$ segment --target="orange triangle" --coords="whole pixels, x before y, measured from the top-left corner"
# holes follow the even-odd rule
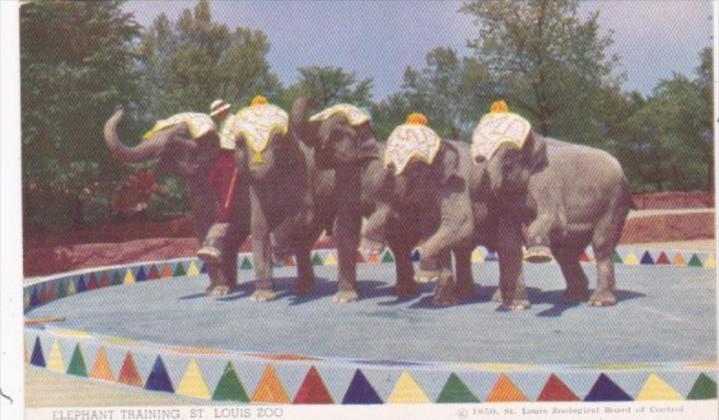
[[[173,275],[173,273],[169,265],[165,264],[163,270],[161,274],[161,277],[172,277]]]
[[[107,357],[106,350],[103,346],[98,351],[94,365],[90,373],[90,377],[97,379],[109,381],[115,381],[115,379]]]
[[[519,390],[505,374],[501,374],[498,379],[493,388],[490,392],[486,400],[488,402],[524,402],[528,401],[527,397]]]
[[[290,403],[290,399],[286,391],[282,385],[277,375],[273,366],[270,363],[266,368],[258,384],[252,399],[253,404],[254,403],[286,404]]]

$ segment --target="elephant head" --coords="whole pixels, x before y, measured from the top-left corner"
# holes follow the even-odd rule
[[[547,162],[545,139],[531,131],[520,149],[513,143],[502,143],[488,159],[484,156],[475,156],[475,162],[485,166],[485,173],[488,177],[492,193],[496,195],[504,193],[512,194],[524,192],[527,187],[530,175],[544,167]]]
[[[186,123],[179,123],[157,131],[139,144],[133,147],[126,146],[120,140],[116,130],[125,112],[119,107],[107,121],[104,128],[104,137],[106,145],[115,159],[127,163],[141,163],[158,160],[154,173],[162,175],[174,175],[183,178],[189,191],[188,195],[198,236],[203,239],[210,226],[214,221],[216,213],[216,201],[208,177],[209,171],[219,152],[219,139],[215,131],[210,131],[198,139],[194,140]]]
[[[368,114],[351,105],[342,104],[331,107],[308,120],[306,112],[316,106],[315,101],[308,95],[297,100],[293,105],[290,118],[290,127],[293,134],[305,144],[315,150],[315,159],[318,167],[324,169],[334,168],[363,162],[370,159],[379,157],[379,151],[370,122]]]

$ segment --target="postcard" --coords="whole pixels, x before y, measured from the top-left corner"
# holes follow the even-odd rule
[[[717,419],[717,271],[715,198],[717,3],[706,1],[581,1],[577,0],[325,1],[110,0],[96,1],[3,1],[2,222],[2,417],[57,420],[410,418],[415,419]]]

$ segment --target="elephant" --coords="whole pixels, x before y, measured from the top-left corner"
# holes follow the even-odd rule
[[[515,244],[526,239],[527,254],[536,261],[545,261],[544,255],[550,252],[559,264],[567,285],[562,297],[569,302],[587,300],[592,307],[616,304],[614,267],[612,256],[620,237],[627,215],[633,204],[628,181],[618,161],[607,152],[586,146],[569,143],[543,136],[529,128],[519,142],[504,142],[496,145],[487,153],[480,150],[478,130],[484,125],[480,121],[473,140],[473,156],[478,168],[478,177],[484,179],[484,191],[480,195],[488,193],[502,216],[498,235],[505,238],[519,238],[511,242]],[[505,271],[505,282],[500,281],[501,296],[495,296],[506,301],[526,301],[525,285],[521,274],[522,254],[520,247],[514,246],[509,252],[508,261],[500,256],[500,269]],[[590,243],[593,247],[597,268],[597,288],[590,297],[587,278],[579,262],[580,255]]]
[[[304,97],[296,100],[291,112],[291,131],[313,154],[312,160],[320,171],[329,170],[335,177],[334,190],[315,188],[314,196],[318,203],[333,203],[335,213],[334,233],[338,250],[338,301],[353,301],[358,299],[359,293],[356,277],[356,256],[362,228],[362,219],[372,213],[381,196],[391,189],[390,178],[381,160],[383,148],[374,135],[369,115],[351,105],[339,104],[324,110],[311,118],[307,118],[306,112],[317,106],[311,97]],[[414,245],[418,239],[411,238],[419,233],[408,217],[394,226],[396,233],[390,236],[389,245],[394,254],[397,274],[396,292],[400,297],[415,296],[417,291],[413,276],[411,253]]]
[[[470,299],[474,296],[475,286],[471,269],[471,255],[475,232],[475,223],[469,185],[472,165],[467,145],[456,141],[442,140],[436,155],[431,163],[422,159],[412,158],[399,172],[396,165],[390,162],[387,167],[391,181],[390,194],[383,194],[379,203],[365,225],[362,234],[362,246],[378,253],[386,240],[390,245],[400,237],[410,244],[406,248],[409,253],[414,246],[423,241],[419,248],[421,258],[419,271],[414,275],[414,280],[419,283],[437,282],[433,301],[436,306],[445,306]],[[452,275],[451,249],[455,259],[456,285]],[[412,268],[411,262],[407,270],[411,272]]]
[[[192,214],[196,236],[201,244],[216,219],[217,209],[216,199],[209,178],[209,172],[219,152],[219,139],[216,130],[209,130],[199,138],[194,138],[187,123],[181,122],[153,132],[150,137],[134,147],[125,146],[119,139],[117,128],[125,112],[120,106],[107,121],[104,128],[104,137],[106,145],[115,159],[127,163],[142,163],[158,159],[155,171],[158,175],[176,175],[184,181]],[[248,219],[250,209],[248,185],[243,182],[238,182],[235,187],[232,220],[223,245],[219,262],[206,263],[211,283],[207,290],[208,294],[215,296],[227,295],[237,284],[237,252],[249,234],[250,230]]]

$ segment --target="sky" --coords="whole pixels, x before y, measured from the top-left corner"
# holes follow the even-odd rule
[[[351,1],[305,0],[298,1],[270,0],[217,1],[210,2],[213,18],[231,28],[240,26],[261,29],[267,34],[271,47],[268,57],[272,69],[286,86],[295,82],[298,76],[297,68],[312,65],[333,65],[356,73],[358,79],[373,77],[373,97],[379,100],[400,89],[406,66],[424,68],[426,52],[440,46],[454,47],[463,55],[470,54],[466,40],[476,38],[478,31],[470,16],[458,12],[462,1]],[[625,90],[637,90],[648,96],[659,80],[670,78],[674,72],[692,75],[699,62],[698,51],[712,43],[712,2],[700,0],[678,1],[597,1],[583,1],[580,11],[584,15],[598,9],[602,34],[612,29],[615,42],[608,52],[619,55],[621,60],[617,70],[626,74]],[[194,7],[196,0],[131,0],[123,6],[126,10],[134,12],[138,22],[147,26],[162,12],[175,19],[183,9]]]

